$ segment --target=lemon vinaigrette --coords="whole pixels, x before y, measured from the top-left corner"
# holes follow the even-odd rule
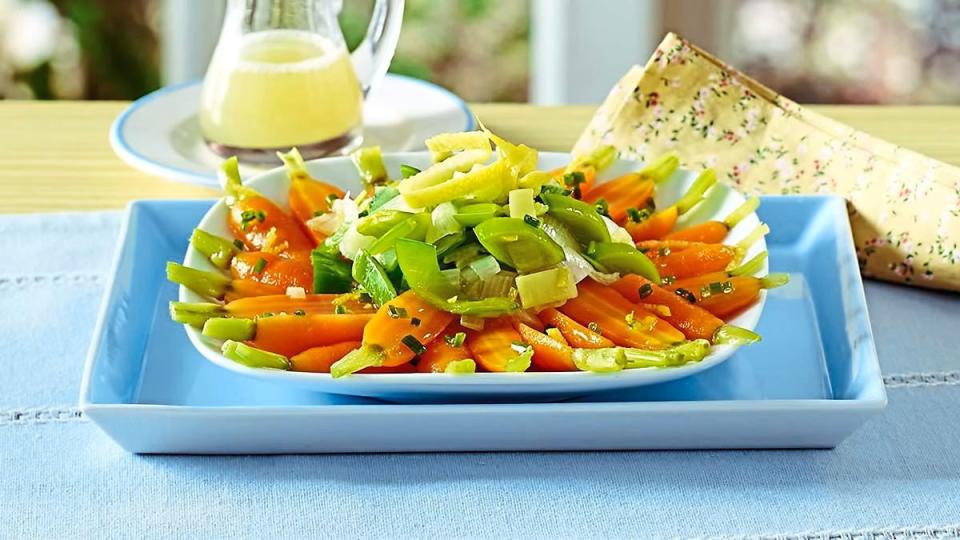
[[[266,30],[241,36],[238,49],[219,61],[215,54],[204,82],[200,120],[204,136],[215,150],[223,154],[268,151],[298,146],[308,154],[322,155],[349,145],[359,138],[362,116],[363,93],[349,56],[344,46],[311,32],[295,30]]]

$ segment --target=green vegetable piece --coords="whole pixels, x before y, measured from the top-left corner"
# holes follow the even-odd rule
[[[446,264],[455,264],[457,268],[465,268],[469,263],[483,255],[485,252],[482,246],[477,243],[471,242],[458,247],[443,256],[443,262]]]
[[[401,164],[400,169],[401,175],[404,179],[415,175],[421,172],[421,170],[417,168],[410,165],[405,164]]]
[[[521,219],[504,217],[488,219],[473,229],[482,246],[501,262],[510,266],[522,273],[537,271],[564,261],[564,253],[561,247],[540,229],[530,226]]]
[[[576,367],[582,371],[588,371],[598,373],[606,373],[622,371],[626,364],[626,360],[624,350],[620,348],[603,348],[601,349],[574,349],[573,360]]]
[[[515,218],[523,218],[526,216],[536,216],[536,209],[534,203],[534,189],[526,188],[524,189],[517,189],[511,190],[508,194],[509,216]]]
[[[552,304],[558,304],[577,296],[576,282],[570,269],[565,266],[557,267],[530,274],[518,276],[515,280],[523,308],[527,309]]]
[[[660,283],[660,276],[656,265],[647,257],[632,245],[620,243],[606,242],[591,243],[587,251],[587,256],[597,263],[599,271],[608,273],[617,272],[622,275],[631,274],[637,274],[655,283]]]
[[[365,250],[360,249],[354,261],[352,268],[352,276],[372,298],[375,305],[379,307],[385,304],[397,296],[397,292],[386,271],[380,263]]]
[[[468,236],[465,231],[459,231],[455,233],[446,235],[433,242],[433,244],[437,250],[438,256],[443,257],[452,251],[463,245],[466,241]]]
[[[717,179],[714,169],[706,169],[701,173],[688,190],[675,204],[679,214],[684,214],[704,199],[707,190],[715,184]]]
[[[471,374],[476,372],[476,364],[474,360],[467,358],[468,359],[456,360],[448,363],[443,373],[456,375],[467,374]]]
[[[221,352],[225,357],[248,367],[257,368],[265,368],[285,370],[289,370],[291,366],[289,360],[285,356],[266,351],[232,340],[226,340],[221,347]]]
[[[398,196],[400,193],[398,188],[392,185],[377,187],[374,194],[369,203],[368,211],[372,213],[380,208],[388,202]]]
[[[469,227],[474,227],[487,220],[502,214],[503,210],[501,206],[494,203],[476,203],[466,205],[460,208],[454,217],[461,225]]]
[[[518,354],[507,361],[504,367],[504,372],[525,372],[530,368],[534,352],[532,347],[523,343],[516,343],[513,347],[517,350]]]
[[[667,349],[653,351],[649,350],[628,348],[623,349],[626,361],[625,368],[666,367],[673,367],[700,361],[709,353],[710,344],[705,338],[682,343]]]
[[[166,267],[167,279],[173,282],[184,286],[200,295],[212,298],[222,298],[230,287],[231,279],[219,273],[204,271],[184,266],[174,262],[168,262]]]
[[[237,246],[231,241],[221,237],[212,234],[198,228],[193,231],[190,240],[191,245],[210,260],[212,264],[222,269],[229,268],[231,261],[238,251]]]
[[[647,165],[639,171],[639,175],[656,183],[660,183],[672,176],[679,166],[679,158],[676,154],[668,153],[660,157]]]
[[[789,274],[785,273],[772,273],[760,279],[761,286],[765,289],[770,289],[780,287],[787,284],[789,281]]]
[[[760,271],[768,257],[767,251],[763,251],[741,265],[727,272],[731,276],[736,276],[753,275]]]
[[[360,175],[361,178],[365,185],[374,185],[386,182],[388,178],[386,170],[383,162],[381,150],[379,146],[360,148],[351,154],[351,158]]]
[[[208,319],[203,325],[202,334],[207,337],[218,339],[241,341],[253,339],[256,329],[256,324],[254,320],[242,318],[229,318],[220,317]]]
[[[587,245],[591,242],[610,242],[610,235],[606,224],[593,205],[563,195],[543,193],[540,198],[549,206],[548,214],[556,219],[564,225],[582,245]]]
[[[367,216],[357,221],[356,228],[358,233],[369,236],[380,237],[401,222],[414,215],[410,213],[402,211],[385,209]]]
[[[352,351],[330,366],[330,372],[333,378],[338,378],[349,375],[356,372],[369,367],[377,367],[382,366],[384,353],[381,347],[370,345],[364,345],[359,348]]]
[[[428,230],[432,222],[430,213],[421,213],[410,216],[404,220],[399,222],[378,238],[374,243],[370,245],[368,250],[371,255],[379,255],[393,248],[399,238],[409,238],[422,241],[425,237]]]
[[[171,319],[175,322],[201,328],[208,319],[225,316],[226,311],[221,304],[211,303],[191,303],[172,301],[169,305]]]
[[[352,286],[351,265],[335,255],[331,255],[318,249],[311,252],[311,261],[314,272],[313,292],[317,294],[324,293],[343,293],[350,292]]]
[[[716,330],[713,335],[711,340],[713,344],[721,344],[746,345],[756,343],[761,341],[761,336],[754,332],[744,328],[730,325],[723,325]]]

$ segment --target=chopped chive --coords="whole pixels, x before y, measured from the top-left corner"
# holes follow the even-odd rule
[[[595,208],[598,214],[609,218],[609,207],[608,203],[605,199],[601,197],[595,203]]]
[[[647,219],[651,216],[652,212],[649,208],[638,209],[636,208],[628,208],[626,212],[630,221],[638,223]]]
[[[336,315],[337,314],[343,314],[347,313],[345,306],[341,305],[337,305],[334,310]]]
[[[578,186],[584,182],[585,178],[584,174],[580,171],[575,171],[568,173],[564,174],[562,178],[564,185],[573,187]]]
[[[682,288],[675,289],[675,294],[686,300],[691,303],[696,303],[696,296],[691,292],[686,289]]]
[[[405,164],[401,164],[400,169],[401,175],[404,179],[417,174],[421,172],[421,170],[417,168],[410,165]]]
[[[461,347],[465,344],[466,334],[463,332],[457,332],[456,334],[450,335],[446,335],[444,338],[448,345],[452,347]]]
[[[566,196],[569,196],[572,192],[556,185],[548,183],[541,187],[541,193],[552,194],[558,194]]]
[[[255,264],[253,270],[257,274],[261,274],[267,265],[267,261],[263,258],[259,258]]]
[[[300,309],[294,311],[294,315],[299,316],[305,316],[306,314],[304,310]]]
[[[723,282],[713,282],[702,287],[700,291],[702,299],[718,294],[729,294],[733,292],[734,286],[731,281],[725,281]]]
[[[261,210],[244,210],[241,214],[241,230],[246,231],[248,226],[252,221],[256,220],[260,222],[264,222],[266,218],[266,213]]]
[[[672,251],[669,247],[662,247],[658,248],[658,255],[661,257],[666,257],[670,255]]]
[[[324,215],[326,212],[322,210],[317,210],[313,212],[313,217],[318,217]]]
[[[421,319],[416,317],[414,317],[410,319],[410,324],[415,327],[419,327],[421,323]]]
[[[625,317],[625,321],[629,329],[633,329],[636,322],[634,311],[630,311]]]
[[[259,318],[268,318],[274,316],[274,313],[270,312],[265,312],[267,313],[263,313],[257,316]]]
[[[327,194],[326,201],[328,205],[332,205],[334,201],[335,201],[340,198],[339,196],[334,193]]]
[[[233,245],[239,250],[243,250],[245,246],[244,245],[242,241],[238,239],[233,240]]]
[[[405,308],[398,308],[393,305],[388,305],[388,315],[394,319],[407,318],[408,314]]]
[[[603,332],[602,331],[601,328],[599,324],[595,322],[590,322],[587,326],[589,330],[599,334]]]
[[[415,354],[417,355],[421,354],[426,351],[426,347],[415,337],[412,335],[408,334],[401,339],[401,342],[407,347]]]
[[[540,227],[540,220],[535,217],[528,214],[523,215],[523,221],[527,224],[533,227]]]
[[[653,293],[653,288],[650,283],[646,283],[638,289],[639,296],[640,300],[649,296]]]

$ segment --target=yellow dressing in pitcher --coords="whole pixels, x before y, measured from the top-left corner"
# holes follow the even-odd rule
[[[205,138],[212,142],[239,148],[276,148],[317,143],[344,136],[361,125],[363,93],[346,49],[314,33],[293,30],[270,30],[245,35],[239,42],[240,51],[221,62],[214,56],[203,88],[200,121]]]

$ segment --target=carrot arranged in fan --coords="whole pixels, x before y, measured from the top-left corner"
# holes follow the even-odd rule
[[[262,317],[257,320],[255,338],[250,342],[254,347],[286,356],[295,355],[314,347],[325,346],[346,341],[358,341],[363,336],[365,327],[375,316],[371,314],[354,314],[322,314],[304,315],[282,314],[269,317]]]
[[[247,279],[234,279],[231,283],[224,296],[224,300],[228,302],[232,302],[240,299],[256,297],[266,295],[273,295],[285,292],[285,290],[275,286],[259,283],[255,281]]]
[[[532,364],[543,371],[576,371],[577,368],[573,360],[573,349],[567,345],[556,340],[522,323],[519,326],[519,333],[523,340],[533,348]]]
[[[746,217],[756,211],[759,206],[759,198],[751,197],[721,221],[706,221],[669,234],[663,237],[667,240],[684,240],[711,243],[718,243],[724,240],[730,230]]]
[[[636,247],[646,254],[652,251],[664,250],[677,251],[706,245],[705,242],[682,240],[664,240],[647,240],[636,242]]]
[[[221,165],[220,173],[223,179],[229,207],[228,218],[228,226],[235,237],[241,240],[248,250],[277,252],[311,250],[314,246],[314,242],[306,236],[297,221],[269,199],[255,191],[242,185],[236,158],[230,158]]]
[[[680,164],[677,156],[673,154],[668,154],[661,157],[639,171],[623,175],[592,188],[584,196],[584,200],[591,203],[597,203],[601,198],[605,201],[609,217],[619,224],[625,223],[630,209],[643,209],[651,207],[656,185],[672,175]]]
[[[726,274],[712,274],[676,282],[669,289],[687,295],[692,295],[696,300],[696,304],[701,308],[710,312],[718,317],[728,317],[754,304],[758,299],[761,290],[783,286],[788,280],[788,276],[784,274],[771,274],[762,278],[747,275],[741,276],[730,276]]]
[[[454,318],[453,314],[441,310],[428,303],[411,290],[389,301],[380,308],[363,334],[363,345],[379,347],[383,350],[382,366],[396,366],[410,361],[416,355],[425,351],[426,345],[439,336]]]
[[[426,351],[419,356],[416,368],[418,372],[427,373],[443,373],[451,362],[472,358],[464,340],[456,340],[457,333],[464,332],[464,338],[466,331],[458,324],[454,322],[445,329],[440,337],[431,341],[426,347]]]
[[[684,334],[642,307],[631,302],[615,290],[590,280],[585,280],[578,285],[578,297],[569,300],[559,308],[561,312],[580,323],[598,332],[616,345],[649,349],[659,349],[684,340]]]
[[[569,345],[575,348],[584,348],[593,349],[613,347],[613,342],[553,308],[549,308],[539,312],[538,317],[546,324],[552,326],[558,329],[562,336]]]
[[[518,371],[524,371],[530,364],[518,365],[525,363],[518,360],[523,352],[523,341],[520,334],[514,327],[509,316],[486,320],[483,330],[468,330],[467,335],[468,348],[479,367],[491,372]]]
[[[684,195],[673,205],[639,221],[632,219],[628,219],[624,226],[636,242],[662,238],[671,232],[679,216],[683,215],[703,200],[707,191],[716,183],[716,175],[713,169],[706,169],[699,176]]]
[[[286,153],[278,153],[278,157],[284,162],[291,182],[289,193],[289,205],[294,216],[299,222],[304,232],[315,240],[318,245],[327,237],[322,233],[309,228],[306,223],[314,217],[330,211],[333,199],[344,198],[345,192],[339,188],[313,178],[307,170],[303,159],[298,150],[295,148]]]
[[[301,287],[307,290],[312,290],[313,284],[313,269],[310,263],[291,259],[287,259],[273,253],[244,251],[239,253],[232,259],[230,268],[233,279],[245,279],[274,288],[277,293],[285,292],[287,287]]]
[[[234,317],[249,318],[268,313],[285,313],[292,314],[299,311],[309,314],[332,314],[336,312],[338,306],[342,306],[345,313],[374,313],[371,304],[364,304],[355,299],[342,300],[344,296],[336,294],[308,294],[303,298],[297,298],[282,294],[276,294],[237,299],[223,306],[225,312]]]
[[[341,358],[361,345],[360,341],[348,341],[330,345],[310,348],[290,358],[291,368],[294,371],[326,373],[330,372],[330,366]]]
[[[657,267],[662,276],[672,276],[679,279],[705,274],[723,271],[738,257],[737,250],[733,247],[720,244],[704,244],[704,245],[678,251],[661,250],[649,251],[645,254]]]
[[[724,325],[724,321],[715,316],[708,311],[689,302],[689,300],[661,287],[638,275],[632,274],[623,277],[611,286],[633,303],[641,302],[666,306],[670,314],[660,314],[663,318],[685,335],[687,339],[707,339],[712,341],[716,331]]]

